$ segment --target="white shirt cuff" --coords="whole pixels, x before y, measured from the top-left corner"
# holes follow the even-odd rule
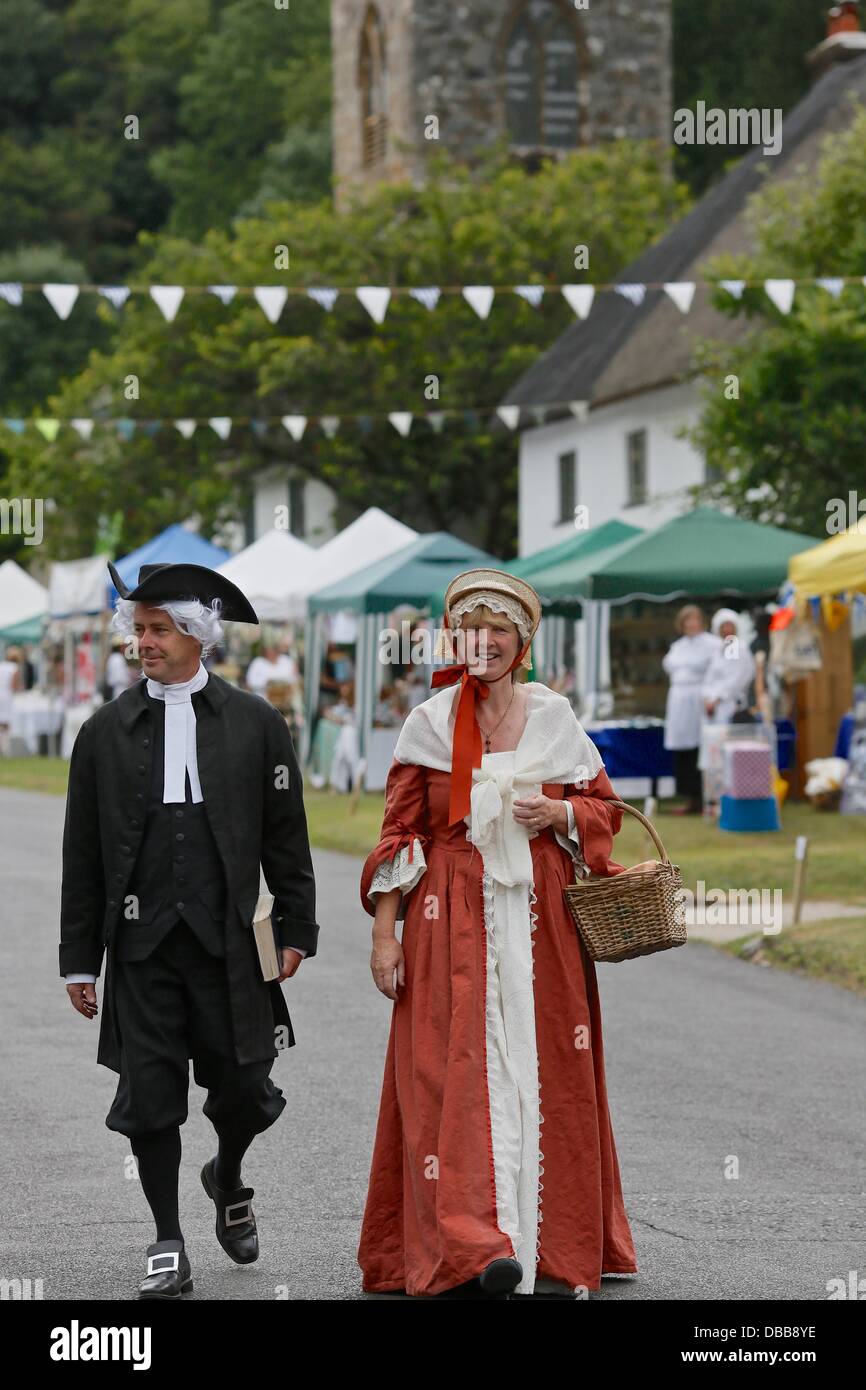
[[[67,984],[76,983],[95,983],[97,977],[89,973],[75,973],[71,974],[66,974],[65,979]]]

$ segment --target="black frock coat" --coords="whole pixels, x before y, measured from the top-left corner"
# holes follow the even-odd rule
[[[239,690],[211,672],[196,704],[197,763],[206,813],[224,867],[226,886],[225,949],[234,1044],[238,1065],[267,1059],[295,1041],[280,983],[263,981],[250,924],[259,893],[260,865],[273,898],[279,944],[316,953],[315,887],[303,799],[302,779],[289,730],[283,716],[262,698]],[[118,930],[122,930],[124,899],[142,839],[154,744],[152,718],[144,678],[92,714],[81,727],[71,755],[63,846],[60,973],[100,973],[103,953],[107,956],[97,1062],[120,1072],[120,1046],[114,1011],[114,957]]]

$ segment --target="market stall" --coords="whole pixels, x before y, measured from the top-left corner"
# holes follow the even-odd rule
[[[6,645],[39,640],[48,605],[47,589],[12,559],[7,559],[0,566],[0,644]]]
[[[402,722],[394,710],[394,722],[387,724],[377,717],[383,670],[379,649],[380,634],[401,607],[430,611],[431,597],[465,569],[487,565],[502,568],[501,563],[486,553],[444,531],[421,536],[398,551],[311,594],[309,601],[310,623],[314,633],[307,651],[319,654],[317,660],[308,660],[306,697],[310,728],[318,704],[325,617],[346,612],[356,615],[358,626],[355,646],[354,715],[358,738],[358,757],[366,762],[365,785],[371,789],[382,789]]]
[[[810,775],[806,765],[835,756],[848,761],[846,805],[866,806],[866,716],[857,718],[852,708],[853,690],[852,633],[866,633],[866,518],[860,518],[847,530],[795,555],[790,561],[787,587],[780,596],[814,632],[821,658],[816,669],[803,673],[794,685],[801,750],[799,762],[800,783],[804,787]]]
[[[687,600],[708,606],[735,597],[748,601],[775,597],[787,574],[790,557],[814,544],[810,537],[733,517],[712,508],[700,507],[661,526],[589,555],[545,578],[545,597],[549,602],[577,601],[582,604],[587,631],[584,714],[592,719],[605,696],[614,702],[616,715],[662,715],[667,685],[660,663],[671,637],[673,611]]]

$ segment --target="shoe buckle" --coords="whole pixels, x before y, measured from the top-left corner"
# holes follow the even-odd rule
[[[225,1211],[225,1226],[232,1226],[253,1220],[253,1215],[250,1198],[245,1200],[226,1206]],[[242,1215],[231,1216],[231,1212],[241,1211]]]
[[[179,1251],[171,1251],[156,1254],[149,1256],[147,1272],[148,1276],[158,1273],[179,1270]]]

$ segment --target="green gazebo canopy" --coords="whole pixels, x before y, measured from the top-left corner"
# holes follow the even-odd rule
[[[510,572],[525,579],[536,587],[544,582],[542,577],[550,571],[557,571],[569,564],[578,562],[600,550],[633,538],[643,533],[640,528],[616,520],[612,520],[587,530],[575,530],[567,539],[511,562],[509,566]]]
[[[0,630],[0,641],[7,644],[34,644],[39,642],[47,619],[43,614],[23,621],[6,628]]]
[[[444,591],[452,579],[464,570],[484,566],[502,567],[501,562],[482,550],[446,532],[437,532],[420,536],[407,546],[332,584],[315,591],[309,598],[309,613],[349,611],[361,614],[385,613],[406,603],[421,608],[428,606],[437,594]]]
[[[561,566],[561,573],[544,573],[544,597],[551,601],[590,599],[620,602],[641,598],[664,600],[682,596],[727,595],[744,597],[775,593],[787,578],[789,557],[816,544],[813,538],[779,528],[737,518],[708,507],[700,507],[657,528],[590,555],[573,567]]]
[[[507,562],[491,562],[495,566],[524,579],[536,589],[544,603],[547,597],[549,579],[560,580],[575,573],[583,575],[594,556],[603,549],[610,549],[626,540],[643,534],[640,529],[617,520],[612,520],[590,530],[573,532],[568,539],[524,557]],[[433,612],[443,612],[447,582],[431,598]],[[576,605],[567,601],[560,605],[551,605],[554,612],[560,607],[572,611]]]

